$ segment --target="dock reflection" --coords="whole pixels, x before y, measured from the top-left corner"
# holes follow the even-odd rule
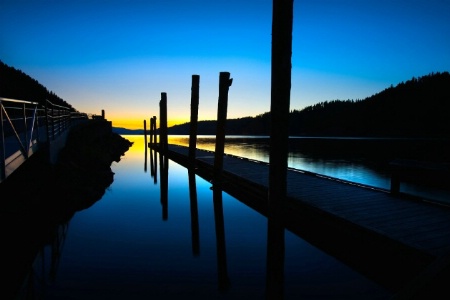
[[[226,248],[225,231],[224,222],[223,207],[222,196],[222,190],[218,188],[213,186],[213,193],[214,215],[216,236],[217,258],[218,276],[219,290],[224,291],[230,288],[231,284],[228,275],[227,263]]]
[[[191,224],[192,242],[192,251],[194,256],[200,255],[200,247],[199,226],[198,205],[197,201],[196,176],[192,170],[188,170],[189,185],[190,201]]]
[[[267,228],[266,283],[265,290],[266,299],[271,299],[282,300],[284,297],[284,269],[285,247],[285,227],[280,217],[275,212],[268,219]],[[224,189],[223,184],[220,179],[216,178],[213,181],[212,189],[216,243],[217,267],[218,291],[225,292],[231,290],[232,286],[228,271],[226,244],[226,239],[225,224],[223,206],[223,195]],[[192,252],[193,256],[200,256],[200,241],[199,218],[197,197],[196,176],[195,167],[186,167],[188,172],[191,225],[191,234]],[[169,181],[168,170],[169,162],[166,156],[160,154],[159,160],[161,201],[163,212],[163,220],[167,220],[168,216],[168,189]],[[150,148],[154,155],[150,154],[151,168],[156,175],[157,163],[157,151]],[[247,203],[244,199],[242,203]],[[237,200],[241,201],[238,197]]]
[[[168,177],[169,161],[166,155],[160,155],[159,159],[160,163],[160,193],[161,197],[162,213],[162,218],[164,221],[168,220]]]
[[[267,240],[266,273],[266,299],[280,300],[284,298],[284,271],[285,249],[285,229],[281,221],[278,216],[272,216],[268,218]]]
[[[69,220],[67,222],[51,226],[50,228],[44,228],[42,224],[36,227],[35,235],[31,236],[27,240],[23,240],[20,244],[20,248],[10,247],[13,252],[6,256],[9,261],[7,269],[4,266],[3,270],[7,276],[3,276],[2,283],[5,287],[2,291],[2,295],[7,299],[44,299],[47,287],[56,281],[58,269],[62,251],[67,234],[69,225]]]
[[[158,168],[157,167],[157,151],[151,148],[150,149],[150,155],[149,153],[150,159],[150,174],[151,176],[154,180],[154,184],[157,184],[157,177],[158,179],[157,172]]]

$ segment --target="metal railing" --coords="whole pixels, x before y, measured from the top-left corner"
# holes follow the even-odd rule
[[[81,120],[85,120],[88,119],[88,115],[84,113],[74,112],[71,108],[55,104],[46,99],[45,111],[45,115],[47,127],[47,137],[49,141],[55,140],[59,136],[76,123],[77,123]]]
[[[34,153],[41,148],[47,146],[59,136],[67,131],[72,126],[82,120],[88,119],[88,114],[77,112],[70,108],[55,104],[47,100],[44,106],[36,102],[5,98],[0,97],[0,183],[5,179]]]

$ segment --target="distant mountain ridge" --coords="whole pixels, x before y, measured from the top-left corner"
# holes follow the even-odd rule
[[[292,110],[289,117],[289,135],[294,136],[349,136],[372,137],[431,137],[450,138],[450,72],[438,72],[403,82],[394,87],[392,86],[376,94],[361,100],[337,100],[321,102],[300,110]],[[270,111],[257,116],[234,119],[228,119],[226,125],[226,135],[270,135]],[[216,121],[199,121],[197,134],[202,135],[214,135],[216,131]],[[168,127],[168,134],[189,134],[189,123]]]
[[[340,100],[324,101],[300,110],[292,109],[289,118],[289,135],[294,136],[360,136],[375,137],[379,136],[388,137],[433,137],[450,138],[450,72],[437,72],[403,82],[395,86],[391,86],[380,92],[362,100]],[[0,97],[34,101],[44,104],[46,98],[56,105],[72,106],[25,73],[7,65],[0,61]],[[230,135],[270,135],[270,112],[254,116],[227,120],[225,134]],[[198,121],[197,135],[216,135],[216,120]],[[169,134],[188,135],[190,126],[189,122],[167,128]],[[123,128],[113,128],[114,132],[121,134],[143,134],[143,129],[133,130]]]
[[[113,132],[118,134],[121,135],[142,135],[144,134],[144,130],[142,129],[129,129],[121,127],[113,127],[112,130]]]

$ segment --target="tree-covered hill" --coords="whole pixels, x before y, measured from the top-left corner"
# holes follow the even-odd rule
[[[75,111],[73,107],[54,93],[50,91],[40,83],[22,71],[7,65],[0,60],[0,97],[7,98],[37,102],[44,106],[46,100],[49,100],[51,103],[68,107]]]
[[[292,110],[290,114],[290,126],[289,133],[293,136],[327,136],[422,137],[441,137],[450,138],[450,75],[447,71],[440,73],[434,73],[418,78],[413,78],[396,86],[392,86],[376,94],[361,100],[337,100],[321,102],[300,110]],[[226,120],[226,135],[270,135],[270,112],[258,116]],[[215,134],[215,121],[200,121],[198,125],[198,134]],[[169,134],[189,134],[189,123],[170,127]]]
[[[407,137],[441,137],[450,138],[450,72],[438,72],[409,80],[401,83],[396,86],[391,86],[380,92],[361,100],[340,100],[324,101],[300,110],[295,109],[291,111],[289,120],[290,124],[289,131],[290,136],[360,136]],[[74,110],[72,106],[25,73],[7,65],[0,61],[0,97],[18,99],[38,102],[44,105],[46,99],[55,104],[67,106]],[[257,116],[234,119],[228,119],[226,125],[226,135],[270,135],[270,111]],[[216,120],[198,122],[198,135],[214,135],[216,131]],[[190,123],[186,123],[168,128],[169,134],[189,134]]]

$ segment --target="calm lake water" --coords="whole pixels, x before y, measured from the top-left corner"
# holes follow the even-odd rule
[[[33,270],[33,283],[24,286],[23,296],[32,289],[37,299],[264,299],[266,288],[267,231],[268,223],[266,218],[226,193],[221,193],[221,205],[217,205],[210,183],[197,176],[189,176],[187,169],[169,160],[168,167],[167,195],[161,192],[161,167],[157,158],[155,177],[145,145],[143,136],[124,136],[134,143],[118,163],[113,163],[114,181],[100,200],[90,207],[76,213],[67,225],[61,227],[61,238],[55,247],[47,246],[37,258]],[[386,289],[285,229],[284,299],[388,299],[392,295]],[[389,187],[388,174],[358,157],[351,159],[340,156],[319,158],[307,153],[294,152],[289,155],[289,166],[376,186]],[[225,152],[268,162],[268,142],[260,138],[241,138],[228,140]],[[198,137],[198,148],[214,150],[214,145],[210,137]],[[187,144],[187,137],[173,137],[169,138],[169,143]]]

